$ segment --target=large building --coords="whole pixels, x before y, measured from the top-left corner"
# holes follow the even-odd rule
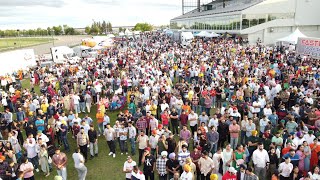
[[[297,27],[304,35],[312,37],[320,37],[320,0],[215,0],[209,3],[202,5],[200,5],[201,0],[196,0],[197,7],[191,11],[187,12],[180,16],[173,18],[170,22],[170,29],[179,29],[183,28],[189,31],[200,31],[202,30],[213,31],[217,33],[223,33],[227,32],[233,34],[237,34],[249,40],[249,43],[255,43],[259,38],[263,44],[274,44],[276,40],[292,33]]]

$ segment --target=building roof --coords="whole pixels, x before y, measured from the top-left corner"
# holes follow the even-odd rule
[[[219,1],[215,1],[205,5],[205,6],[212,5],[213,10],[201,11],[200,12],[196,9],[185,14],[174,18],[171,20],[176,20],[181,19],[195,17],[210,15],[217,14],[232,12],[241,11],[255,5],[260,3],[264,1],[265,0],[240,0],[226,1],[225,4],[225,8],[223,8],[223,2]]]

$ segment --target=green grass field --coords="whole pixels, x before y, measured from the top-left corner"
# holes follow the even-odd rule
[[[23,37],[19,38],[0,38],[0,51],[10,50],[15,49],[22,47],[26,47],[36,45],[47,43],[52,41],[52,38],[48,37],[44,38],[40,37],[38,38],[34,38]]]
[[[98,140],[99,148],[99,156],[94,158],[93,160],[89,160],[85,165],[87,166],[88,170],[87,178],[85,179],[92,180],[118,180],[125,179],[125,173],[122,172],[123,165],[126,160],[127,155],[120,155],[119,143],[116,145],[117,149],[116,150],[116,158],[108,156],[109,150],[104,136],[100,136]],[[74,163],[72,158],[72,154],[76,146],[75,140],[71,138],[71,133],[68,138],[70,146],[70,153],[67,153],[68,159],[67,170],[68,176],[68,180],[77,180],[78,178],[76,169],[74,167]],[[48,178],[45,177],[42,172],[36,173],[35,171],[35,178],[40,180],[47,179],[52,180],[57,173],[55,167]],[[111,124],[114,124],[117,115],[120,111],[113,111],[109,113]],[[95,120],[96,120],[95,116],[96,112],[96,106],[94,106],[89,116],[94,120],[94,124],[97,125]],[[22,83],[23,88],[30,88],[29,80],[23,80]],[[138,151],[136,151],[136,155],[132,158],[138,163]],[[36,93],[40,93],[39,87],[35,87]],[[83,113],[79,115],[81,118],[85,117]],[[130,153],[130,148],[128,144],[129,151]],[[25,134],[23,131],[23,135]],[[62,149],[63,152],[63,146]]]
[[[116,145],[116,158],[111,157],[113,156],[108,156],[109,150],[104,136],[100,136],[98,139],[99,152],[99,156],[98,156],[84,164],[88,167],[88,171],[86,179],[91,180],[118,180],[125,179],[125,173],[122,172],[123,165],[126,160],[127,155],[121,155],[118,142]],[[68,180],[78,180],[77,172],[74,167],[74,163],[72,157],[73,152],[76,147],[76,143],[74,139],[71,138],[71,133],[68,138],[71,152],[67,153],[68,158],[67,169],[68,176]],[[48,177],[45,177],[41,171],[39,173],[35,172],[35,179],[43,180],[45,179],[52,180],[57,175],[55,167]],[[114,125],[117,115],[120,111],[110,111],[108,114],[111,121],[111,125]],[[97,125],[95,116],[97,111],[96,106],[93,106],[90,114],[88,115],[94,120],[95,129],[97,129]],[[22,80],[22,88],[30,88],[30,83],[29,79]],[[138,162],[138,154],[137,143],[136,146],[136,155],[132,157],[134,161]],[[38,86],[35,86],[35,92],[40,95],[40,90]],[[80,119],[84,117],[84,112],[79,115]],[[132,152],[130,146],[128,143],[128,152]],[[158,175],[155,175],[155,179],[158,179]],[[88,151],[88,157],[90,157],[89,150]],[[3,109],[1,106],[0,110],[3,111]],[[21,134],[25,135],[25,131]],[[64,149],[62,145],[62,153]],[[174,138],[178,141],[177,137]],[[211,112],[215,112],[212,109]],[[142,170],[142,167],[139,168]]]

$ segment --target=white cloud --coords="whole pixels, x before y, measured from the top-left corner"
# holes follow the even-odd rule
[[[18,3],[23,1],[24,0],[10,0],[13,1],[4,5],[1,4],[0,11],[0,29],[25,29],[41,27],[44,28],[50,26],[67,24],[74,27],[84,27],[91,24],[92,20],[99,21],[105,20],[111,22],[115,26],[133,25],[139,22],[147,22],[156,25],[162,25],[169,24],[170,19],[181,14],[181,0],[60,0],[56,1],[54,0],[50,1],[44,0],[27,0],[33,3]],[[43,1],[48,1],[45,3],[40,3]],[[18,2],[15,7],[14,2]],[[34,2],[40,2],[38,4]],[[53,2],[61,2],[59,3],[55,3]]]

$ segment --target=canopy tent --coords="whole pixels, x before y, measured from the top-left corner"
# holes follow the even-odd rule
[[[113,46],[113,40],[112,39],[108,39],[106,40],[101,42],[97,45],[104,47],[109,47]]]
[[[98,50],[103,49],[103,46],[97,45],[91,48],[93,50]]]
[[[221,35],[214,32],[211,32],[209,36],[207,37],[219,37]]]
[[[73,49],[86,50],[91,48],[87,46],[79,45],[81,46],[76,46],[71,49]]]
[[[108,34],[107,37],[110,38],[114,38],[116,36],[113,34]]]
[[[125,34],[123,32],[119,32],[119,36],[124,36]]]
[[[171,30],[166,30],[165,33],[167,36],[172,36],[173,35],[173,31]]]
[[[141,31],[134,31],[135,36],[136,35],[140,35],[141,33]]]
[[[297,44],[299,36],[300,38],[303,37],[308,37],[306,36],[302,33],[301,32],[298,28],[294,31],[294,32],[287,36],[282,38],[278,39],[278,41],[287,42],[295,44]]]
[[[210,38],[215,37],[219,37],[220,35],[213,32],[214,33],[210,33],[206,31],[201,31],[201,32],[193,36],[202,37],[206,37]]]
[[[34,50],[32,49],[22,49],[24,50],[7,51],[9,52],[0,53],[0,58],[2,63],[0,67],[0,76],[4,76],[8,74],[10,75],[14,72],[16,72],[20,70],[26,70],[29,68],[27,67],[35,66],[37,65],[35,57]]]
[[[193,36],[202,37],[206,37],[211,33],[209,33],[206,31],[201,31],[201,32]]]
[[[226,32],[223,34],[223,38],[232,38],[232,35],[227,32]]]
[[[134,34],[128,29],[125,30],[125,35],[128,36],[132,36]]]

